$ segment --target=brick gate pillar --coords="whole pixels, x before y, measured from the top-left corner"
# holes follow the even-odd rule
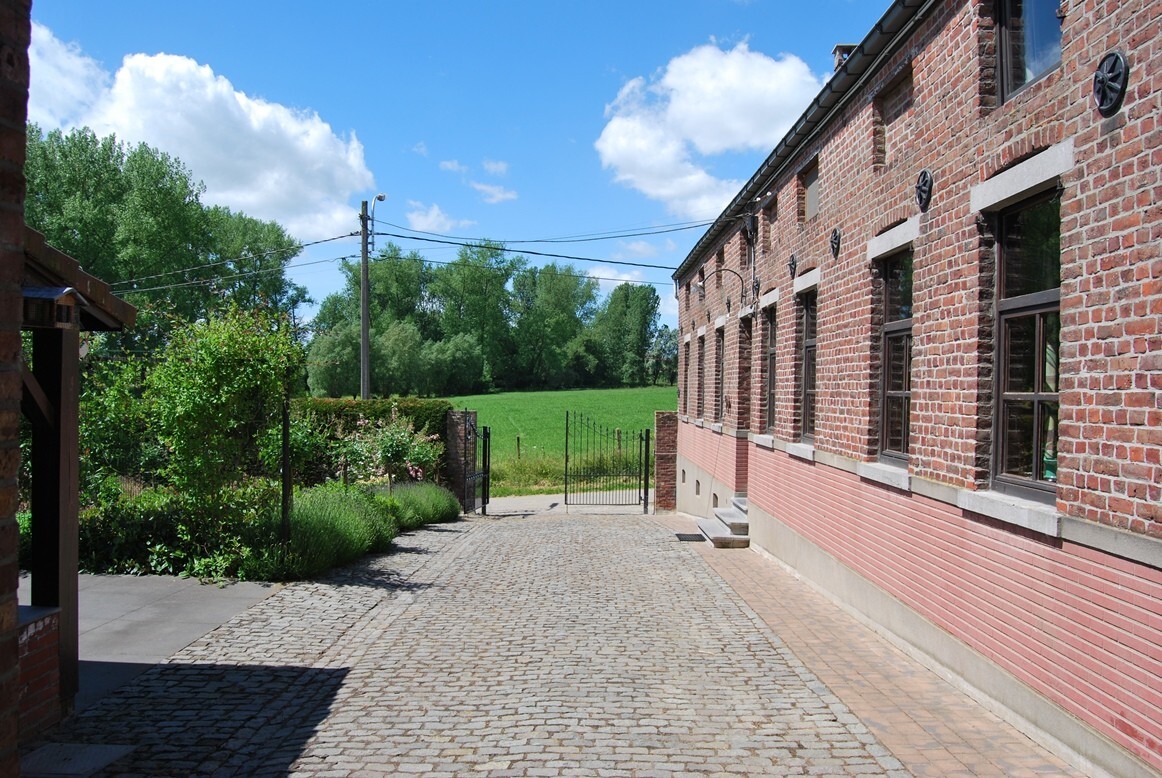
[[[655,511],[676,511],[677,475],[677,445],[678,415],[676,411],[656,411],[655,416],[655,490],[654,498]]]
[[[460,411],[452,410],[447,413],[445,434],[446,448],[446,473],[449,487],[463,508],[467,509],[469,496],[466,475],[477,472],[475,433],[477,416],[476,411],[464,410]],[[468,437],[465,433],[466,427],[472,431]]]

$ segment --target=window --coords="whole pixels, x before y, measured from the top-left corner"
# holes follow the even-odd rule
[[[690,358],[691,358],[689,341],[684,343],[683,352],[683,385],[681,394],[682,406],[682,411],[684,415],[689,415],[690,372],[691,368]]]
[[[817,327],[817,292],[811,291],[801,295],[801,371],[800,400],[801,412],[800,429],[802,440],[813,441],[815,430],[816,390],[816,349]]]
[[[696,412],[696,418],[700,419],[704,418],[704,402],[705,398],[704,385],[705,343],[705,337],[699,337],[698,344],[697,377],[696,375],[697,387]]]
[[[880,436],[879,447],[881,455],[889,459],[907,459],[909,451],[910,380],[912,353],[912,256],[909,251],[886,258],[883,263],[882,323]]]
[[[716,331],[715,360],[715,384],[714,421],[722,423],[725,418],[725,386],[726,382],[725,369],[725,332],[722,328]]]
[[[765,367],[766,385],[766,411],[765,428],[772,433],[775,425],[776,349],[775,329],[776,325],[776,310],[773,306],[765,310],[764,323],[764,338],[766,345],[766,363]]]
[[[815,217],[819,210],[820,187],[819,180],[819,169],[818,162],[814,161],[801,173],[800,180],[802,197],[801,212],[803,221],[809,220]]]
[[[1001,490],[1052,494],[1057,477],[1058,411],[1058,359],[1060,336],[1060,196],[1056,194],[1023,204],[1001,214],[998,220],[997,387],[996,433],[994,437],[994,486]]]
[[[1061,20],[1058,16],[1060,0],[999,0],[999,13],[997,21],[999,33],[1001,101],[1005,100],[1025,86],[1037,80],[1059,65],[1061,60]]]

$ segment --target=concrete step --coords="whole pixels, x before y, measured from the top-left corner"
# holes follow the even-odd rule
[[[732,497],[731,504],[744,515],[748,512],[748,505],[747,498],[744,494],[740,496]]]
[[[701,519],[697,521],[700,532],[717,548],[745,548],[749,546],[749,536],[733,534],[726,525],[716,519]]]
[[[714,509],[714,516],[723,524],[727,527],[732,534],[737,535],[749,535],[749,523],[747,515],[733,506],[728,508],[718,508]]]

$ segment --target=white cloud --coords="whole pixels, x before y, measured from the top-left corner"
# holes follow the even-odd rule
[[[472,181],[469,185],[483,195],[484,202],[490,204],[494,204],[517,199],[519,195],[514,191],[510,190],[498,185],[493,185]]]
[[[413,153],[424,157],[428,156],[428,149],[425,142],[421,141],[415,144],[412,148]]]
[[[622,283],[627,281],[640,282],[644,280],[642,272],[638,270],[627,270],[620,268],[599,265],[588,269],[588,275],[597,281],[601,296],[606,296]]]
[[[658,248],[653,244],[647,241],[641,240],[622,242],[619,250],[615,252],[613,258],[617,259],[630,258],[647,258],[657,256],[659,252]]]
[[[246,95],[212,69],[183,56],[134,54],[126,57],[111,80],[75,47],[62,44],[42,25],[36,33],[39,60],[45,79],[30,96],[30,114],[55,117],[52,125],[67,128],[88,125],[99,135],[113,134],[129,143],[144,142],[178,158],[206,185],[205,202],[223,205],[257,218],[277,221],[301,241],[329,237],[356,229],[357,219],[347,201],[353,194],[372,190],[375,178],[365,164],[362,145],[353,133],[348,138],[338,134],[315,112],[297,110]],[[79,71],[85,76],[68,102],[49,90],[60,75]]]
[[[671,60],[659,75],[649,80],[639,76],[624,85],[614,101],[606,109],[607,123],[595,145],[604,167],[613,170],[616,180],[666,204],[673,213],[685,218],[700,219],[716,217],[742,185],[742,181],[718,179],[707,170],[709,157],[729,152],[768,151],[774,147],[823,84],[800,58],[785,53],[775,58],[751,50],[744,41],[728,51],[707,43]]]
[[[439,163],[439,168],[445,171],[465,174],[469,171],[467,167],[456,160],[444,160]]]
[[[95,60],[84,55],[77,44],[61,42],[48,29],[34,20],[29,51],[30,71],[29,121],[48,129],[72,125],[77,117],[87,112],[100,94],[109,88],[110,77]]]
[[[423,203],[416,201],[408,201],[409,210],[406,215],[409,226],[412,230],[447,234],[455,230],[471,226],[475,223],[470,220],[456,220],[446,214],[436,203],[426,207]]]
[[[508,163],[504,161],[489,160],[487,159],[482,162],[485,171],[496,176],[503,176],[507,174],[508,170]]]

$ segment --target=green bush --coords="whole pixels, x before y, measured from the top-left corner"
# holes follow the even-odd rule
[[[19,537],[18,561],[20,570],[28,570],[31,562],[31,516],[29,512],[25,511],[20,511],[16,515]]]
[[[460,516],[460,506],[455,496],[448,490],[435,484],[424,482],[400,484],[393,489],[391,496],[398,506],[400,525],[402,529],[412,529],[430,523],[455,521]]]
[[[277,485],[272,482],[253,481],[208,497],[196,497],[169,489],[149,488],[136,495],[121,494],[82,511],[79,518],[79,560],[82,571],[99,573],[161,574],[219,578],[235,575],[254,544],[267,545],[271,539],[262,537],[258,528],[276,514],[280,503]]]
[[[331,568],[348,563],[371,551],[386,551],[398,532],[395,506],[391,500],[378,497],[368,488],[361,486],[344,487],[340,484],[332,483],[296,492],[290,519],[290,540],[288,546],[271,542],[258,553],[244,560],[239,573],[242,578],[254,580],[295,580],[313,577]],[[274,540],[280,535],[280,518],[274,518],[263,527],[263,534]]]

